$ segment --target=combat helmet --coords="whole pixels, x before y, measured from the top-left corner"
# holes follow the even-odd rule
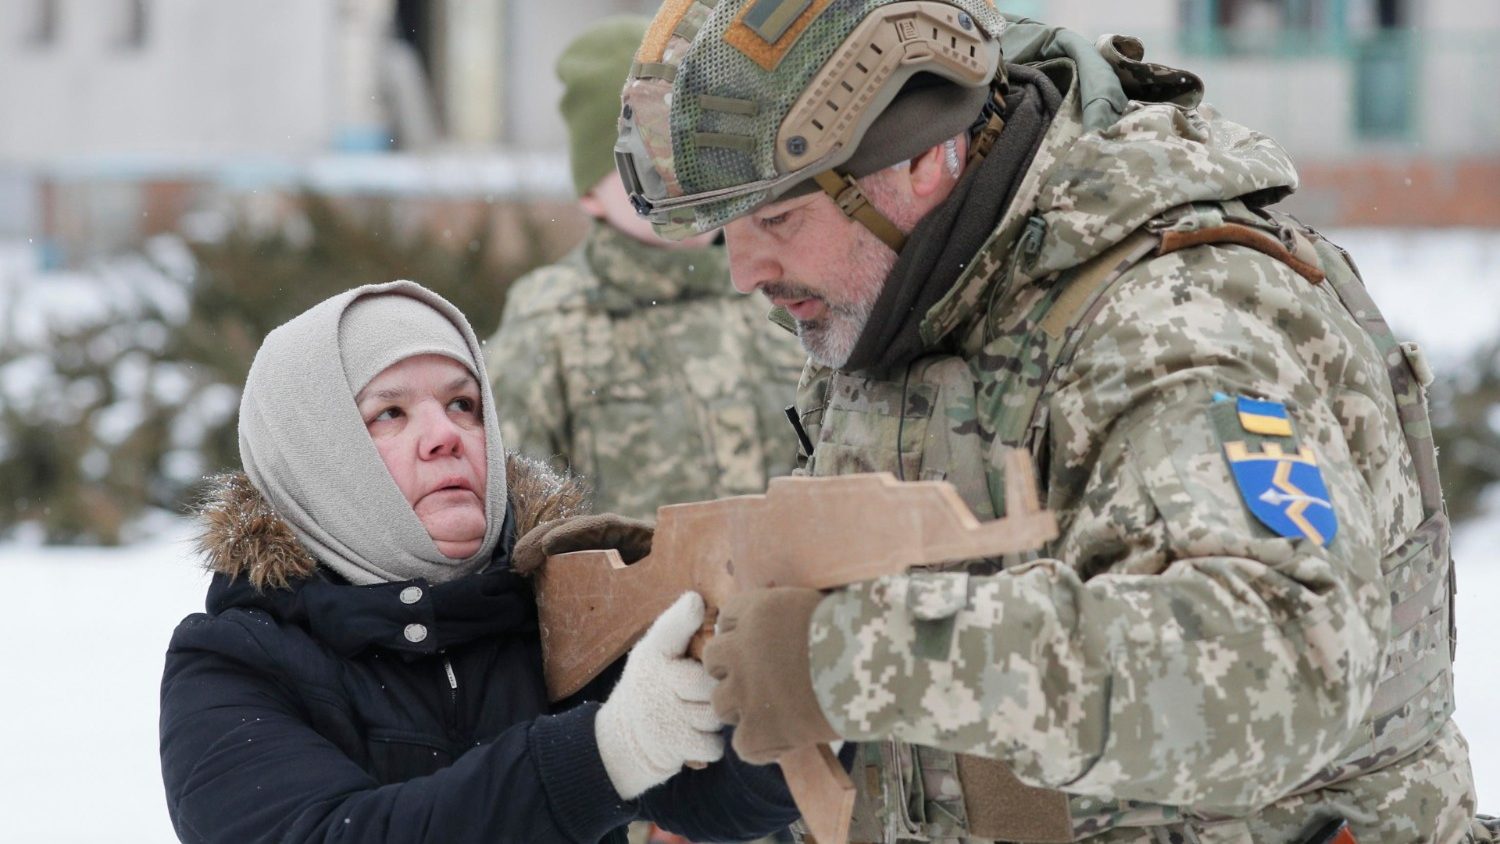
[[[1004,85],[999,38],[1005,22],[990,0],[671,0],[666,0],[646,33],[623,91],[615,160],[635,207],[664,237],[679,238],[715,229],[777,198],[821,188],[835,198],[841,209],[898,251],[904,236],[864,198],[853,179],[915,156],[973,126],[998,135],[993,92]]]

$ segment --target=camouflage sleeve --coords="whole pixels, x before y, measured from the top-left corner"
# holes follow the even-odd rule
[[[1173,257],[1138,268],[1100,316],[1051,404],[1050,496],[1064,529],[1052,557],[991,576],[933,572],[884,579],[833,593],[819,606],[810,635],[814,685],[824,711],[840,734],[859,741],[887,738],[1002,759],[1029,783],[1107,799],[1127,799],[1231,813],[1262,805],[1310,778],[1344,747],[1371,702],[1391,608],[1382,586],[1376,495],[1351,454],[1350,438],[1382,436],[1376,419],[1371,430],[1344,432],[1333,407],[1372,398],[1339,394],[1342,383],[1382,384],[1379,356],[1326,325],[1297,278],[1255,262],[1211,277]],[[1302,442],[1316,452],[1339,520],[1339,531],[1328,546],[1276,535],[1253,520],[1233,479],[1210,409],[1219,394],[1261,396],[1285,403]]]
[[[499,329],[486,346],[486,365],[493,389],[503,439],[508,450],[550,462],[560,470],[568,468],[572,461],[570,420],[558,339],[565,336],[566,313],[535,308],[529,292],[535,285],[534,275],[518,283],[507,302]]]

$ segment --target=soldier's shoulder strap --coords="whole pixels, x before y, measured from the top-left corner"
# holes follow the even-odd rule
[[[1436,553],[1447,564],[1449,659],[1456,657],[1456,570],[1452,562],[1449,541],[1450,528],[1440,482],[1436,444],[1427,401],[1427,388],[1434,381],[1434,373],[1416,343],[1401,341],[1394,333],[1370,295],[1353,260],[1346,251],[1289,215],[1274,215],[1285,224],[1298,229],[1311,239],[1327,273],[1327,281],[1346,309],[1370,337],[1384,361],[1395,400],[1400,423],[1417,478],[1426,526],[1438,535],[1440,548]]]
[[[1154,219],[1104,253],[1060,275],[1053,283],[1054,293],[1037,326],[1056,351],[1047,357],[1051,364],[1042,379],[1044,385],[1033,408],[1029,436],[1040,432],[1039,416],[1054,376],[1070,364],[1084,336],[1108,298],[1107,293],[1138,264],[1188,248],[1209,245],[1239,245],[1253,249],[1281,262],[1313,284],[1322,283],[1326,277],[1316,245],[1302,226],[1288,227],[1239,201],[1224,203],[1197,203],[1181,206]]]

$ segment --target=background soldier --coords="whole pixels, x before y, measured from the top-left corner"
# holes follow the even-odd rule
[[[1201,106],[1202,83],[1191,74],[1147,63],[1134,39],[1084,40],[1070,33],[1003,19],[988,1],[723,0],[715,5],[667,2],[645,38],[627,88],[618,150],[627,187],[663,234],[726,230],[735,286],[762,292],[791,315],[814,364],[804,373],[797,406],[814,446],[805,467],[814,476],[885,469],[907,479],[947,478],[982,519],[1004,513],[1003,449],[1029,449],[1063,534],[1034,560],[987,560],[820,593],[783,587],[745,594],[725,606],[704,662],[721,681],[714,702],[746,759],[772,760],[788,748],[839,737],[860,741],[855,841],[1310,841],[1346,820],[1362,842],[1456,841],[1478,834],[1466,745],[1452,721],[1452,568],[1417,353],[1393,339],[1343,252],[1269,206],[1296,188],[1296,172],[1278,144]]]
[[[583,243],[556,265],[535,271],[517,282],[509,294],[500,329],[488,345],[488,361],[506,442],[524,454],[543,459],[557,458],[592,485],[595,510],[651,519],[659,505],[764,491],[769,476],[791,471],[795,452],[783,415],[804,358],[792,336],[767,323],[764,301],[734,293],[728,283],[724,251],[712,230],[677,244],[657,238],[633,209],[615,171],[612,151],[621,89],[648,22],[644,17],[618,17],[599,22],[565,49],[556,69],[566,88],[560,106],[569,129],[572,172],[580,205],[595,221]]]

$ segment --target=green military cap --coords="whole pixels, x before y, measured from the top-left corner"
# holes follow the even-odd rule
[[[613,152],[616,135],[616,124],[621,108],[621,92],[650,20],[643,16],[612,16],[598,22],[569,44],[558,59],[556,71],[565,88],[559,107],[569,131],[571,169],[577,195],[582,196],[616,167]]]

